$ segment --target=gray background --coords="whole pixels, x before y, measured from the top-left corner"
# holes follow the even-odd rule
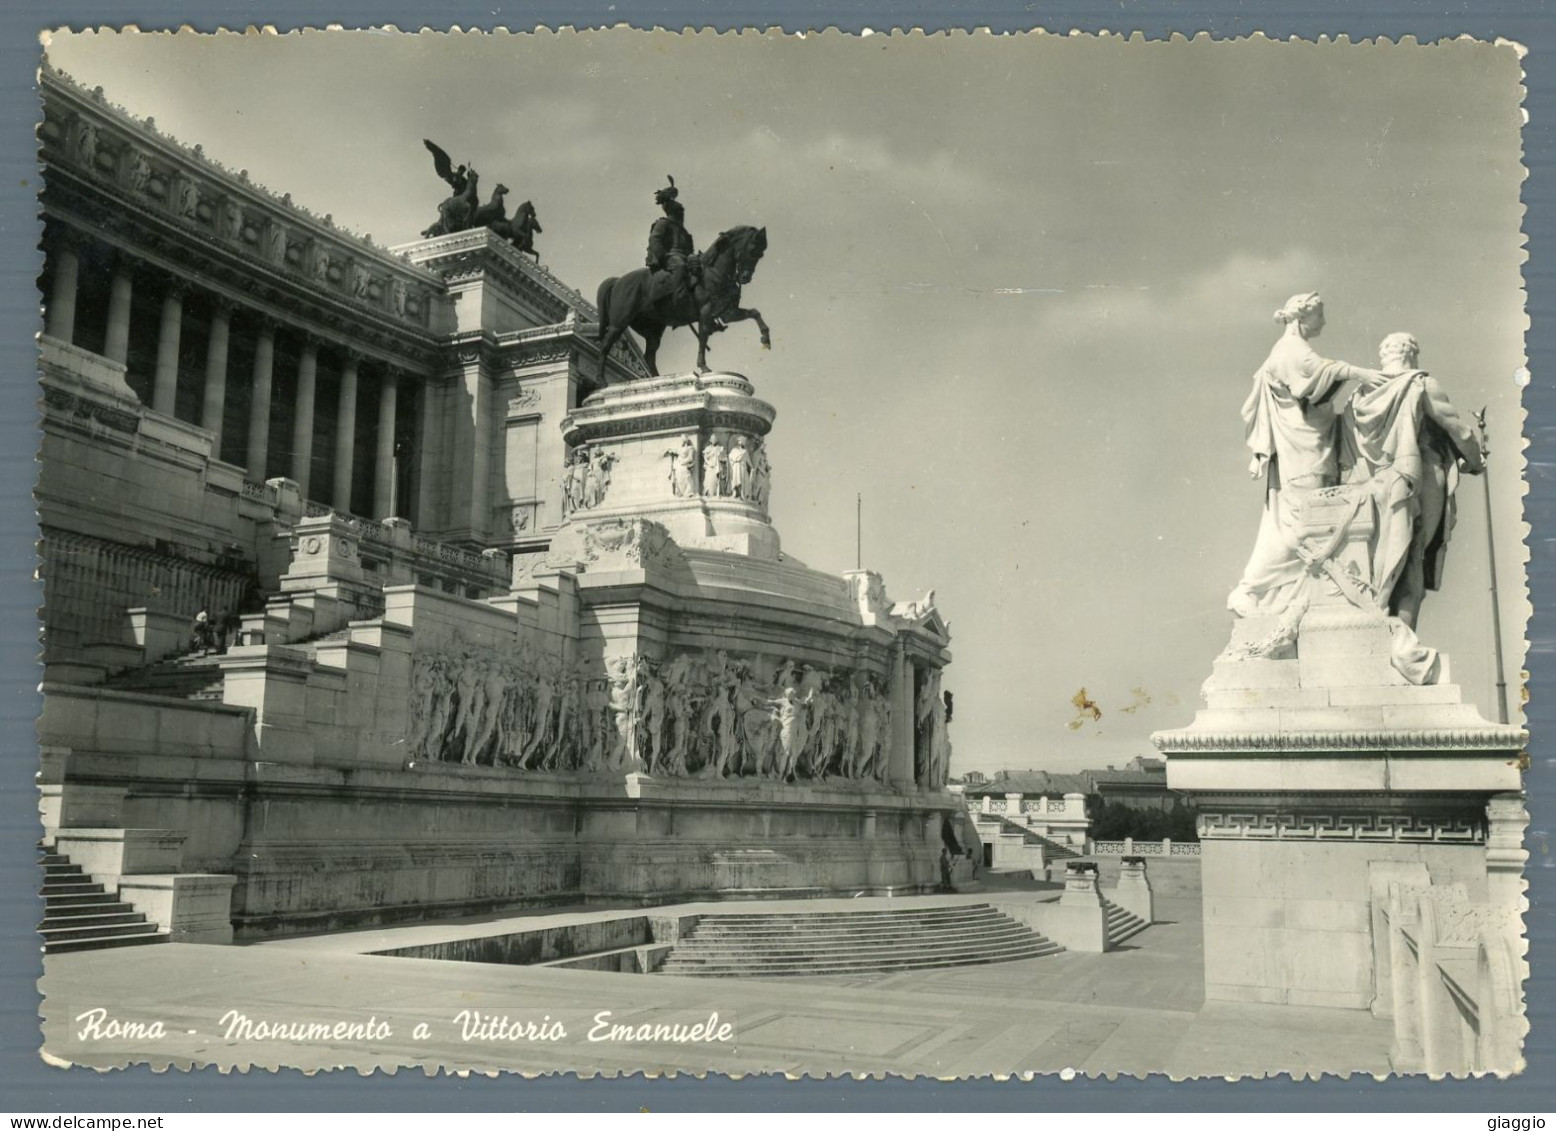
[[[221,1077],[215,1072],[155,1076],[143,1068],[105,1075],[47,1069],[37,1058],[37,919],[32,721],[37,711],[34,608],[42,596],[32,573],[31,457],[35,447],[32,336],[38,322],[31,130],[37,113],[32,84],[37,31],[46,26],[136,23],[145,28],[191,24],[203,30],[257,23],[421,26],[431,9],[406,4],[244,5],[54,3],[14,5],[0,17],[0,211],[0,353],[11,376],[1,387],[6,491],[0,497],[0,541],[6,584],[0,591],[0,939],[0,1107],[16,1111],[349,1110],[598,1108],[926,1108],[1174,1110],[1246,1109],[1527,1111],[1552,1109],[1550,1039],[1551,885],[1541,788],[1550,771],[1540,738],[1553,711],[1540,702],[1551,642],[1539,617],[1530,626],[1531,747],[1531,954],[1529,1071],[1513,1083],[1400,1081],[1244,1082],[1037,1081],[1031,1084],[747,1080],[579,1082],[571,1079],[430,1080],[409,1074],[366,1080],[351,1074]],[[1550,234],[1549,192],[1551,68],[1540,55],[1556,46],[1556,24],[1539,5],[1374,7],[1364,15],[1312,1],[1291,15],[1272,5],[1112,4],[855,7],[846,21],[822,6],[801,4],[439,5],[437,25],[533,27],[538,24],[669,26],[893,27],[898,26],[1140,30],[1149,36],[1206,30],[1223,37],[1261,30],[1271,35],[1509,36],[1532,48],[1525,64],[1531,122],[1524,134],[1530,174],[1522,192],[1529,207],[1529,364],[1537,379],[1528,391],[1530,584],[1537,608],[1552,584],[1549,551],[1551,394],[1540,386],[1552,335],[1540,325],[1552,288],[1541,255]],[[1479,554],[1474,535],[1464,531],[1458,554]],[[1504,587],[1517,582],[1504,564]]]

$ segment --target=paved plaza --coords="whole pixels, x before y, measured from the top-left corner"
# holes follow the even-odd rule
[[[175,944],[50,956],[41,982],[46,1049],[59,1059],[99,1066],[145,1061],[157,1066],[436,1067],[612,1075],[650,1068],[678,1072],[971,1076],[1055,1072],[1255,1076],[1277,1071],[1388,1073],[1389,1026],[1362,1011],[1236,1005],[1204,1002],[1201,915],[1198,900],[1158,900],[1159,922],[1115,951],[878,976],[763,979],[699,979],[383,957],[366,952],[493,930],[494,923],[522,930],[613,914],[596,908],[341,934],[232,947]],[[679,1044],[590,1040],[605,1010],[617,1024],[702,1022],[713,1012],[732,1025],[731,1040]],[[222,1019],[230,1010],[267,1024],[373,1022],[381,1027],[364,1039],[297,1041],[229,1037]],[[164,1037],[116,1037],[105,1019],[92,1039],[78,1040],[82,1015],[109,1002],[115,1022],[163,1022]],[[465,1038],[475,1012],[555,1039],[503,1039],[491,1024]],[[854,908],[931,904],[935,896],[912,900],[846,900]],[[840,900],[757,904],[761,910],[821,909]]]

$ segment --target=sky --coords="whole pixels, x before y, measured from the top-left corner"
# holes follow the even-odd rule
[[[746,375],[776,408],[771,513],[787,553],[829,573],[854,567],[856,495],[862,500],[862,564],[883,574],[896,601],[933,590],[952,631],[953,771],[1100,767],[1154,754],[1150,732],[1188,724],[1231,621],[1223,605],[1255,540],[1263,489],[1249,478],[1239,408],[1279,329],[1271,315],[1293,292],[1321,292],[1329,324],[1315,345],[1324,356],[1375,366],[1378,341],[1399,329],[1419,337],[1422,361],[1464,412],[1487,405],[1502,638],[1515,699],[1525,620],[1521,453],[1523,337],[1520,65],[1514,49],[1458,40],[1439,45],[1121,40],[1095,37],[674,35],[623,30],[525,35],[341,32],[241,35],[62,33],[46,44],[50,62],[192,146],[382,245],[414,240],[446,192],[420,142],[425,136],[538,208],[542,261],[582,293],[641,262],[656,189],[673,173],[698,247],[739,223],[767,226],[770,247],[744,297],[773,327],[771,353],[747,323],[715,338],[710,364]],[[1418,627],[1424,641],[1446,651],[1466,697],[1494,719],[1487,506],[1481,479],[1465,479],[1443,592],[1429,595]],[[679,330],[659,354],[662,373],[690,369],[695,339]],[[1071,698],[1083,687],[1102,717],[1079,719]]]

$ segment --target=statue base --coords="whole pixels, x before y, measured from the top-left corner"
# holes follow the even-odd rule
[[[1372,1009],[1387,1016],[1390,973],[1384,905],[1389,883],[1463,884],[1469,902],[1516,910],[1521,899],[1522,849],[1488,851],[1488,844],[1518,841],[1518,795],[1524,731],[1485,720],[1449,680],[1446,658],[1440,660],[1437,683],[1413,684],[1392,663],[1394,625],[1378,611],[1355,607],[1334,588],[1320,588],[1315,579],[1311,600],[1293,631],[1296,618],[1256,617],[1239,620],[1203,691],[1205,705],[1188,727],[1152,736],[1168,759],[1168,786],[1191,795],[1197,808],[1203,875],[1207,999]]]
[[[768,516],[766,504],[771,481],[764,440],[776,417],[773,407],[755,397],[750,383],[737,374],[683,374],[610,386],[594,393],[562,423],[564,440],[575,451],[565,487],[569,500],[568,518],[552,545],[552,558],[576,551],[576,526],[610,520],[641,519],[661,525],[680,548],[695,550],[716,550],[769,561],[780,560],[780,539]]]

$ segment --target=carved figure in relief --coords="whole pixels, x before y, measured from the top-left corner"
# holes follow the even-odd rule
[[[670,475],[672,486],[672,493],[677,497],[692,497],[698,495],[697,474],[699,454],[695,441],[690,435],[682,437],[680,448],[664,452],[665,456],[673,460]]]
[[[178,210],[183,219],[194,220],[198,218],[199,193],[197,184],[188,176],[180,177],[178,203]]]
[[[479,718],[475,736],[467,747],[466,753],[469,763],[481,762],[481,756],[497,734],[503,715],[509,684],[509,678],[505,669],[500,665],[490,662],[482,666],[479,690]],[[495,754],[487,763],[495,762]]]
[[[737,709],[735,699],[737,680],[733,672],[721,672],[713,681],[711,692],[703,717],[703,730],[711,740],[711,754],[699,776],[721,778],[728,773],[739,749],[739,739],[737,733]]]
[[[1324,306],[1318,294],[1295,294],[1274,316],[1284,327],[1282,335],[1253,379],[1253,388],[1241,411],[1251,452],[1250,475],[1264,480],[1265,500],[1258,537],[1242,578],[1228,599],[1228,607],[1239,616],[1282,613],[1293,597],[1309,568],[1297,548],[1297,511],[1302,492],[1339,484],[1340,415],[1354,390],[1372,388],[1386,379],[1381,372],[1321,358],[1309,343],[1325,328]]]
[[[474,764],[475,758],[474,736],[479,725],[482,706],[481,697],[483,682],[479,669],[475,663],[467,660],[459,666],[455,678],[455,686],[459,702],[454,731],[455,738],[463,735],[464,743],[460,760],[463,764]]]
[[[371,280],[368,272],[364,266],[358,263],[352,263],[350,272],[352,293],[355,298],[365,299],[370,297],[370,286]]]
[[[682,656],[665,670],[665,710],[668,716],[670,735],[667,752],[660,760],[660,772],[676,776],[684,775],[687,771],[687,758],[691,750],[693,709],[693,691],[689,684],[686,657]]]
[[[767,445],[759,440],[754,440],[747,473],[748,484],[747,497],[754,504],[766,510],[768,504],[771,470],[767,454]]]
[[[793,778],[798,767],[799,759],[808,739],[807,714],[805,708],[809,705],[810,699],[801,700],[795,687],[786,687],[781,697],[767,701],[773,709],[772,714],[778,725],[778,742],[781,759],[776,776],[781,780],[787,781]]]
[[[748,483],[748,466],[749,454],[746,437],[738,435],[733,438],[727,457],[727,468],[728,494],[732,497],[740,499],[746,498]]]
[[[521,765],[527,769],[535,765],[537,755],[542,753],[546,745],[554,735],[553,718],[556,689],[553,674],[546,665],[541,665],[535,676],[535,698],[530,739],[524,750]]]
[[[221,232],[224,237],[230,240],[237,240],[241,238],[243,226],[243,220],[241,208],[236,199],[229,197],[222,203],[221,220]]]
[[[330,256],[322,249],[315,249],[312,269],[314,281],[320,284],[328,284],[329,278]]]
[[[563,682],[562,693],[559,698],[556,732],[545,761],[547,768],[564,770],[573,768],[567,760],[577,744],[577,732],[581,703],[579,680],[575,674],[569,674]]]
[[[395,277],[391,282],[390,289],[391,307],[396,315],[403,318],[407,313],[407,290],[404,281]]]
[[[602,503],[610,481],[610,470],[615,458],[598,447],[589,450],[588,462],[584,474],[584,481],[582,505],[586,508],[593,509]]]
[[[131,190],[139,195],[147,192],[152,178],[152,169],[143,152],[138,149],[130,149],[129,154],[129,161],[127,181]]]
[[[272,219],[267,230],[267,250],[270,261],[278,265],[284,265],[286,261],[287,247],[287,239],[285,229],[277,222]]]
[[[570,509],[575,511],[584,508],[585,504],[590,453],[588,448],[581,448],[574,454],[574,464],[571,470],[568,487],[570,504]]]
[[[724,446],[716,435],[710,435],[709,443],[703,448],[703,479],[702,486],[704,495],[721,497],[727,494],[727,466]]]
[[[610,686],[610,708],[616,731],[616,739],[611,758],[610,769],[642,770],[637,741],[637,710],[636,662],[634,657],[626,656],[607,661],[607,669]]]
[[[1483,451],[1476,430],[1456,412],[1437,379],[1417,367],[1420,347],[1412,335],[1397,332],[1386,337],[1380,345],[1381,371],[1388,379],[1373,388],[1355,395],[1346,407],[1344,425],[1354,442],[1352,480],[1372,483],[1379,525],[1372,554],[1372,582],[1380,607],[1414,629],[1425,592],[1439,587],[1449,538],[1455,519],[1454,497],[1461,471],[1479,475],[1484,469]]]
[[[845,776],[851,779],[861,777],[860,756],[861,752],[862,728],[861,694],[858,681],[852,681],[849,686],[846,697],[843,701],[841,770]]]
[[[79,163],[91,172],[96,173],[99,142],[97,126],[90,120],[82,117],[77,128],[76,145],[76,157]]]
[[[650,773],[660,772],[664,756],[665,696],[664,684],[645,657],[639,656],[637,669],[638,699],[638,720],[642,736],[642,756],[646,762]]]
[[[583,754],[581,768],[589,772],[599,772],[606,767],[610,704],[609,681],[591,679],[586,682],[584,702]]]
[[[888,780],[890,769],[887,744],[891,741],[891,706],[886,696],[880,695],[875,698],[876,734],[876,742],[873,758],[875,776],[880,782]]]
[[[747,775],[766,776],[776,770],[773,746],[776,738],[777,724],[765,698],[760,691],[749,668],[742,668],[731,692],[739,722],[740,773]]]

